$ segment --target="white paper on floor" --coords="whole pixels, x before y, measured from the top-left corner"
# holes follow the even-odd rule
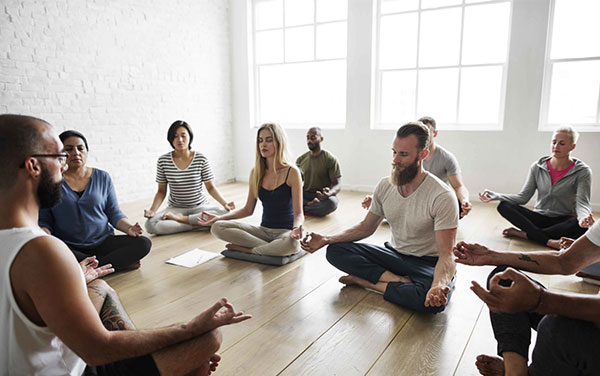
[[[220,257],[220,254],[202,250],[196,248],[192,250],[170,259],[165,262],[167,263],[182,266],[190,268],[194,267],[210,260],[217,257]]]

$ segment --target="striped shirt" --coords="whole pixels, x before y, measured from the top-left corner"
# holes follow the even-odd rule
[[[196,207],[207,202],[207,198],[204,192],[204,182],[211,181],[214,177],[208,161],[204,155],[194,151],[194,156],[192,161],[188,167],[182,170],[177,167],[173,160],[171,151],[159,157],[157,164],[156,182],[159,184],[168,184],[169,188],[169,207],[185,208]]]

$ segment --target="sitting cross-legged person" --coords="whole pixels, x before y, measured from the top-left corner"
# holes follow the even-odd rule
[[[307,144],[309,151],[297,158],[296,163],[302,174],[304,183],[303,188],[303,207],[304,213],[317,216],[324,216],[336,210],[338,205],[338,200],[337,195],[341,188],[341,174],[339,164],[335,156],[327,151],[321,148],[321,143],[323,139],[321,128],[313,127],[307,133]]]
[[[590,196],[591,192],[591,169],[581,160],[571,157],[571,152],[575,149],[578,136],[577,132],[571,127],[561,127],[554,132],[551,145],[552,155],[543,157],[531,165],[527,179],[521,190],[518,194],[507,194],[497,193],[486,189],[479,194],[480,200],[487,203],[496,200],[501,201],[496,210],[506,219],[515,226],[504,230],[503,235],[527,239],[551,248],[560,249],[560,237],[579,238],[594,222],[591,212]],[[537,190],[537,199],[533,211],[521,206],[528,202]]]
[[[302,249],[312,253],[328,244],[326,257],[330,263],[349,275],[340,278],[340,282],[349,285],[357,285],[383,294],[385,300],[419,312],[436,313],[443,311],[451,298],[455,268],[452,256],[452,248],[455,242],[458,223],[458,205],[453,190],[436,177],[423,169],[423,162],[428,153],[429,129],[421,122],[407,123],[399,129],[393,142],[393,167],[391,177],[383,178],[376,187],[371,207],[365,218],[358,224],[336,235],[327,236],[311,232],[302,241]],[[389,222],[393,241],[382,246],[358,242],[374,233],[384,218]]]
[[[302,235],[302,226],[304,219],[302,208],[302,182],[299,171],[286,160],[286,138],[283,130],[278,124],[262,124],[257,133],[255,166],[249,175],[250,182],[247,200],[245,206],[224,215],[218,216],[204,212],[198,220],[199,224],[205,226],[212,225],[211,232],[214,236],[229,243],[226,248],[233,251],[269,256],[286,256],[298,253],[300,249],[299,241]],[[260,227],[233,220],[243,218],[253,215],[258,199],[262,202],[263,208],[262,221]]]
[[[67,244],[79,261],[95,255],[100,265],[110,264],[118,271],[140,267],[140,260],[149,253],[152,244],[149,238],[142,236],[142,227],[137,223],[132,223],[120,210],[112,181],[109,174],[105,171],[87,166],[89,151],[87,139],[80,132],[69,130],[59,134],[64,147],[67,169],[63,172],[64,180],[61,185],[62,200],[55,207],[42,209],[39,213],[39,226],[47,232],[57,237]],[[114,228],[121,231],[126,235],[114,235]]]

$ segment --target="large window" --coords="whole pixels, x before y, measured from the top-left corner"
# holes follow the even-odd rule
[[[552,129],[561,124],[573,124],[580,130],[600,130],[600,23],[597,19],[600,15],[600,0],[553,0],[551,11],[546,63],[540,121],[540,129]]]
[[[434,117],[443,129],[502,129],[511,5],[511,0],[378,0],[376,14],[377,23],[375,37],[374,96],[373,123],[374,128],[396,128],[402,124],[426,115]]]
[[[343,128],[346,120],[346,78],[347,19],[348,9],[347,0],[253,0],[253,44],[255,95],[254,101],[256,118],[256,125],[267,122],[276,122],[286,127],[305,127],[317,125],[328,128]]]

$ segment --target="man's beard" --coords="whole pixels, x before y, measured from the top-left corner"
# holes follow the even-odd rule
[[[312,151],[313,151],[319,148],[320,144],[320,142],[315,142],[317,143],[308,143],[307,145],[309,150]]]
[[[407,166],[405,166],[402,170],[398,164],[394,164],[393,167],[391,177],[392,175],[392,184],[399,187],[400,186],[405,185],[412,181],[417,175],[420,167],[418,161],[418,155],[414,161],[414,162]]]
[[[41,209],[45,209],[52,208],[61,201],[62,196],[62,192],[61,188],[62,184],[62,179],[58,182],[54,182],[51,177],[49,172],[46,167],[42,165],[41,180],[37,190],[37,195]]]

